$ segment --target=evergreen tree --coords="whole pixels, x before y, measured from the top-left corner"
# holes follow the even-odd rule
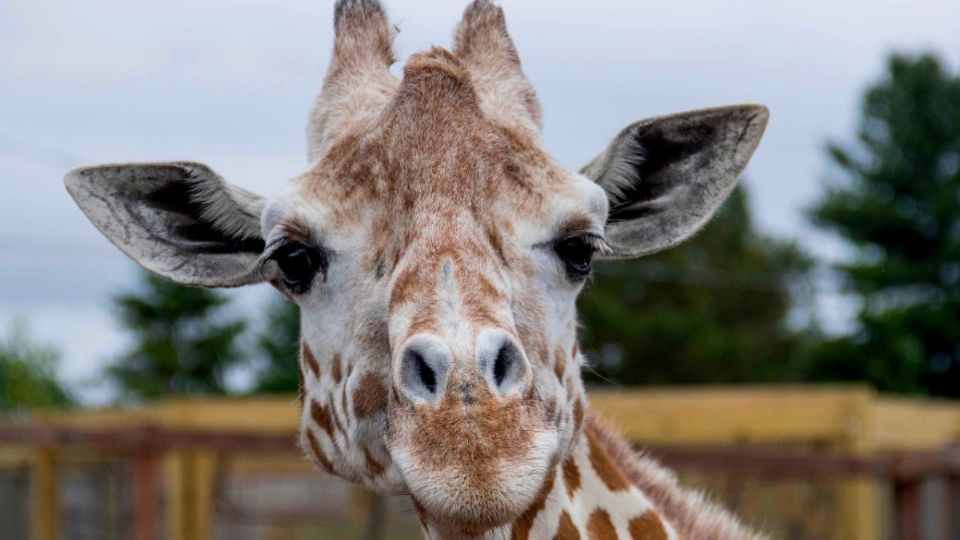
[[[298,305],[283,298],[274,298],[268,306],[266,326],[257,336],[257,347],[262,355],[263,365],[259,371],[254,392],[261,393],[290,393],[298,391],[298,364],[300,329],[300,314]]]
[[[767,381],[791,378],[797,374],[793,359],[802,337],[789,329],[786,321],[792,309],[792,288],[803,283],[811,262],[794,244],[759,235],[752,227],[745,187],[737,187],[713,220],[694,238],[673,249],[635,260],[596,262],[593,280],[578,301],[583,329],[581,342],[594,370],[586,373],[588,380],[607,380],[622,384],[663,384]]]
[[[57,350],[50,346],[36,343],[30,339],[25,324],[15,321],[9,328],[7,335],[0,343],[0,411],[15,412],[41,408],[66,406],[72,402],[71,396],[59,381],[55,373],[60,354]]]
[[[828,151],[840,174],[810,213],[814,223],[840,235],[856,249],[854,259],[837,267],[848,289],[862,300],[858,329],[853,334],[825,342],[812,351],[811,377],[826,380],[867,380],[881,390],[960,396],[960,189],[960,75],[947,73],[935,56],[928,54],[915,57],[895,55],[889,59],[884,77],[870,88],[864,96],[856,144],[842,146],[833,143]]]
[[[132,347],[107,369],[108,378],[119,387],[125,398],[148,399],[169,395],[202,394],[221,394],[225,392],[224,379],[227,370],[246,358],[237,341],[247,326],[243,320],[227,318],[224,313],[228,298],[224,293],[207,289],[184,287],[144,272],[141,290],[122,294],[114,300],[121,324],[135,337]]]

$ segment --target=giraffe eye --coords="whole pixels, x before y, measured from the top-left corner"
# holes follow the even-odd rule
[[[578,236],[564,239],[558,242],[554,246],[554,251],[564,265],[568,278],[572,281],[583,281],[590,272],[592,260],[595,248],[586,238]]]
[[[302,294],[309,289],[318,271],[326,271],[326,257],[318,250],[293,241],[277,249],[271,258],[275,260],[280,271],[282,280],[285,286],[294,294]]]

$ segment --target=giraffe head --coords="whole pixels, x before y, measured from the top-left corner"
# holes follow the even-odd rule
[[[483,0],[471,4],[457,30],[453,52],[438,48],[412,56],[398,81],[387,69],[393,61],[389,23],[375,0],[341,0],[337,2],[334,58],[309,124],[310,167],[269,201],[227,183],[205,166],[193,163],[105,165],[74,170],[66,176],[67,188],[94,224],[123,251],[152,272],[183,284],[210,287],[269,282],[301,307],[302,319],[301,444],[306,454],[324,470],[384,491],[410,493],[425,514],[462,530],[477,531],[511,521],[532,503],[581,430],[585,407],[576,339],[575,300],[589,273],[592,257],[635,257],[672,246],[697,231],[732,189],[763,133],[768,112],[754,105],[710,109],[637,122],[626,127],[601,154],[578,173],[561,167],[541,147],[539,103],[523,72],[500,9]]]

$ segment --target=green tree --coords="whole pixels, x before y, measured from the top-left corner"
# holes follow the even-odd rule
[[[597,262],[593,280],[581,296],[579,307],[583,327],[582,344],[593,365],[593,374],[586,377],[624,384],[660,384],[761,381],[790,379],[798,373],[793,361],[802,337],[790,329],[787,321],[792,309],[792,288],[803,283],[811,262],[794,244],[759,235],[752,227],[746,189],[738,186],[716,216],[697,236],[676,248],[636,260]]]
[[[298,391],[298,363],[300,328],[299,306],[283,298],[274,298],[268,306],[266,324],[257,337],[257,347],[262,356],[263,364],[258,373],[254,391],[258,393],[290,393]]]
[[[140,291],[123,293],[114,300],[120,322],[134,337],[132,347],[107,368],[108,378],[119,387],[124,398],[139,400],[169,395],[200,394],[221,394],[225,392],[224,379],[227,370],[246,358],[238,341],[247,326],[244,320],[227,317],[224,309],[230,299],[223,293],[207,289],[184,287],[145,273]]]
[[[12,412],[51,407],[60,407],[72,404],[71,396],[58,380],[55,373],[60,354],[55,348],[34,342],[29,336],[25,324],[15,321],[9,328],[6,336],[0,343],[0,411]]]
[[[839,173],[810,212],[814,223],[843,237],[855,250],[851,261],[836,266],[848,290],[862,300],[858,329],[852,334],[824,342],[812,350],[811,377],[826,380],[865,380],[885,391],[960,396],[960,184],[960,75],[948,73],[936,56],[925,54],[914,57],[894,54],[888,61],[885,75],[865,92],[856,143],[843,146],[832,143],[827,150]]]

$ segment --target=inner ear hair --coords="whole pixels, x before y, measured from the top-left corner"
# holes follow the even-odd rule
[[[204,165],[192,163],[178,163],[188,172],[185,180],[189,185],[188,191],[190,201],[199,207],[199,219],[209,224],[227,236],[243,240],[260,239],[261,234],[259,221],[264,205],[263,200],[255,194],[237,186],[224,182],[210,182],[207,175],[214,174]]]

